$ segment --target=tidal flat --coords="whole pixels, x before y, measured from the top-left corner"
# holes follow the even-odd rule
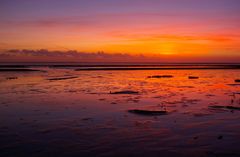
[[[118,69],[103,68],[79,70],[79,67],[67,67],[62,66],[56,67],[38,66],[25,71],[25,66],[18,70],[0,70],[0,157],[24,157],[29,156],[40,157],[49,156],[66,157],[84,156],[88,157],[95,156],[126,156],[139,157],[143,156],[156,157],[174,156],[183,157],[187,156],[198,157],[213,157],[218,156],[222,157],[229,156],[234,157],[240,156],[240,84],[235,80],[240,80],[240,69],[210,69],[155,69],[151,68],[134,70],[122,68]]]

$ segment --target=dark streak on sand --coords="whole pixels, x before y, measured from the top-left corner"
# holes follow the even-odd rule
[[[236,79],[235,82],[240,82],[240,79]]]
[[[33,69],[29,69],[19,68],[3,68],[5,69],[0,68],[0,72],[45,72],[45,71]]]
[[[0,68],[28,68],[30,66],[24,65],[0,65]]]
[[[79,78],[74,76],[72,77],[65,77],[51,78],[50,78],[46,80],[52,81],[65,80]]]
[[[230,106],[209,106],[210,108],[219,109],[223,109],[236,110],[240,110],[240,107]]]
[[[7,80],[11,80],[18,79],[18,77],[6,77]]]
[[[240,86],[240,84],[228,84],[226,85],[233,86]]]
[[[125,90],[126,91],[121,91],[111,92],[110,90],[110,94],[139,94],[139,92],[137,91]]]
[[[199,79],[199,77],[195,76],[190,76],[187,78],[192,79]]]
[[[128,110],[129,113],[132,113],[142,115],[154,116],[155,115],[167,115],[167,111],[162,111],[148,110],[144,110],[135,109],[131,110]]]
[[[171,75],[155,75],[151,76],[148,76],[148,78],[173,78],[173,76]]]

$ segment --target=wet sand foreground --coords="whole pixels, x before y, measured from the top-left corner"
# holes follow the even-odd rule
[[[4,70],[0,71],[0,157],[32,156],[36,157],[55,156],[59,157],[96,156],[125,156],[140,157],[144,156],[155,157],[175,156],[180,157],[190,156],[195,157],[211,157],[240,156],[240,82],[240,69],[173,69],[157,70],[151,69],[127,70],[123,69],[91,70],[79,70],[79,68],[47,67],[37,67],[32,70],[10,71]]]

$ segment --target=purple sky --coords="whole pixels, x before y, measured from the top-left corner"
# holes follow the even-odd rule
[[[103,51],[111,53],[121,53],[121,52],[134,54],[138,53],[147,54],[171,54],[178,53],[184,55],[202,54],[206,56],[212,55],[217,56],[231,55],[234,57],[239,56],[240,32],[240,0],[120,0],[21,0],[0,0],[0,50],[13,49],[59,49],[64,50],[75,49],[79,51],[90,52]]]

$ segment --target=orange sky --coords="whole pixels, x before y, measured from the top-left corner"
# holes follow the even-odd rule
[[[214,62],[221,58],[227,57],[231,63],[231,58],[236,60],[236,57],[240,59],[240,20],[238,14],[240,6],[239,1],[233,0],[214,0],[210,2],[206,0],[200,1],[181,0],[181,4],[178,0],[151,0],[147,2],[142,0],[129,2],[124,0],[123,2],[105,0],[100,3],[96,1],[87,2],[83,0],[77,1],[73,0],[67,1],[52,1],[48,3],[44,0],[40,2],[34,0],[21,3],[16,0],[11,1],[13,2],[3,1],[0,9],[2,13],[0,16],[0,33],[1,37],[0,42],[0,48],[2,52],[11,49],[37,49],[60,50],[64,51],[69,50],[76,50],[82,52],[94,52],[103,51],[107,53],[126,53],[131,55],[140,54],[147,56],[166,56],[170,58],[184,57],[188,58],[212,58]]]

